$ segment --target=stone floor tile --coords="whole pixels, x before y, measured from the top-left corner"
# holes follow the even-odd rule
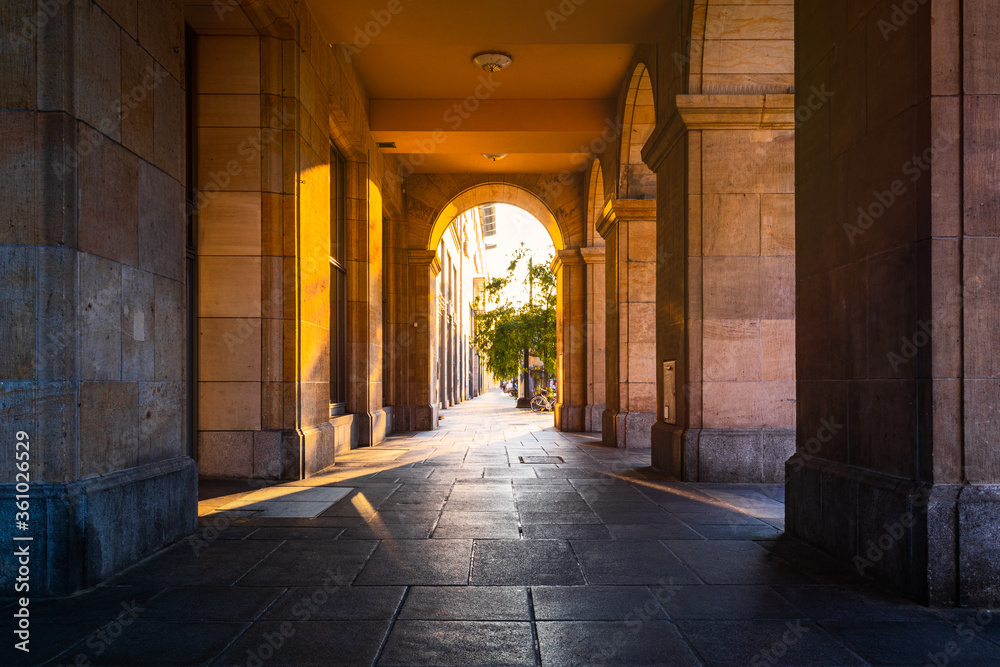
[[[560,540],[477,540],[470,582],[474,585],[522,586],[527,585],[581,585],[585,583],[574,554],[568,542]]]
[[[527,509],[522,505],[519,509],[519,515],[522,524],[574,524],[578,525],[583,524],[598,524],[602,523],[601,519],[591,511],[577,512],[541,511]]]
[[[631,621],[639,619],[667,619],[667,615],[648,587],[644,586],[532,586],[532,597],[535,616],[538,621],[559,620],[592,620]]]
[[[431,536],[435,539],[501,539],[514,540],[519,538],[521,534],[520,530],[516,523],[495,523],[488,520],[480,522],[468,522],[460,524],[444,526],[438,525]]]
[[[677,620],[677,625],[705,663],[714,667],[746,667],[750,665],[795,665],[801,667],[847,667],[867,663],[815,623],[799,621],[715,621],[710,623],[700,620]]]
[[[374,541],[350,540],[304,540],[287,542],[281,545],[260,562],[261,563],[239,580],[238,586],[319,586],[332,579],[339,585],[346,585],[359,573],[378,544]]]
[[[381,509],[369,519],[369,523],[394,524],[403,524],[421,522],[432,522],[438,518],[439,512],[435,510],[413,509]]]
[[[262,618],[268,620],[329,621],[334,620],[391,620],[398,609],[406,588],[401,586],[362,587],[350,586],[332,586],[328,587],[299,587],[289,588],[265,613]]]
[[[550,621],[536,623],[543,666],[561,667],[567,665],[613,664],[636,666],[668,665],[680,667],[701,665],[699,661],[673,625],[666,621],[649,621],[611,622],[583,621],[558,622]]]
[[[510,586],[497,587],[491,586],[439,586],[435,587],[415,586],[410,588],[399,618],[409,620],[437,620],[522,621],[531,621],[526,587]]]
[[[7,626],[9,635],[0,644],[0,664],[16,666],[23,665],[40,665],[61,654],[64,658],[58,662],[68,665],[73,664],[78,654],[84,656],[77,664],[87,665],[86,660],[93,660],[93,650],[86,647],[85,641],[89,640],[91,644],[104,643],[96,632],[109,623],[110,619],[104,619],[93,616],[84,616],[55,620],[50,620],[40,612],[32,612],[34,616],[30,626],[29,654],[15,648],[11,625]]]
[[[600,541],[572,540],[573,549],[577,555],[588,584],[679,585],[696,585],[702,581],[658,540],[624,540]]]
[[[454,666],[458,667],[493,666],[520,666],[536,664],[535,648],[530,624],[517,622],[487,622],[400,620],[394,626],[378,664],[385,667]]]
[[[294,666],[299,667],[331,667],[335,666],[354,667],[373,664],[388,630],[389,621],[265,621],[253,624],[211,664],[215,667],[230,667],[234,665],[256,665],[255,658],[268,667]]]
[[[797,619],[806,617],[801,611],[767,586],[709,586],[669,586],[656,589],[656,596],[671,619],[704,619],[708,620],[725,619],[733,620],[742,619]]]
[[[419,523],[405,524],[385,524],[372,522],[345,529],[337,539],[384,540],[419,539],[428,538],[435,524],[435,521],[424,521]]]
[[[768,540],[781,538],[782,532],[768,525],[718,525],[698,524],[695,529],[697,533],[709,540]]]
[[[355,581],[355,585],[463,585],[468,583],[470,559],[473,541],[469,539],[412,540],[382,541]]]
[[[528,524],[521,526],[524,538],[530,540],[559,539],[611,539],[612,535],[606,526],[599,524]]]
[[[245,539],[260,540],[328,540],[335,539],[344,531],[344,527],[335,526],[299,527],[286,527],[264,526],[256,529]]]
[[[915,603],[903,600],[874,588],[853,586],[773,586],[775,592],[787,600],[802,612],[803,616],[818,621],[862,621],[867,622],[894,621],[932,622],[939,618],[934,611]]]
[[[815,579],[809,577],[785,562],[772,557],[768,552],[755,542],[730,540],[682,541],[665,540],[664,544],[707,584],[733,585],[738,584],[805,584],[816,583]]]
[[[612,536],[617,539],[631,540],[636,539],[655,539],[660,540],[664,539],[675,540],[701,540],[705,538],[689,527],[677,521],[662,523],[631,524],[627,523],[607,523],[606,527]]]
[[[964,667],[993,667],[1000,664],[1000,646],[982,638],[970,626],[959,630],[949,622],[941,621],[926,623],[878,622],[828,622],[823,625],[829,632],[868,661],[881,665],[960,665]]]
[[[220,540],[205,543],[185,540],[162,551],[153,558],[142,562],[109,580],[109,585],[162,586],[231,586],[283,543],[278,541],[258,540]]]
[[[148,620],[140,616],[130,625],[122,628],[118,636],[114,638],[115,627],[107,626],[103,632],[71,648],[66,655],[75,657],[81,654],[86,655],[90,665],[105,667],[133,667],[137,664],[148,665],[202,665],[221,651],[247,627],[248,623],[183,622]]]
[[[193,621],[251,621],[255,619],[284,592],[284,588],[246,587],[178,587],[168,589],[152,600],[143,604],[142,618],[148,620]]]

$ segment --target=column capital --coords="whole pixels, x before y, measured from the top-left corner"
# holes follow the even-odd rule
[[[580,265],[584,263],[579,248],[572,248],[557,251],[551,266],[553,272],[557,272],[565,265]]]
[[[580,248],[580,252],[583,260],[586,264],[603,264],[606,260],[606,247],[591,247]]]
[[[607,239],[617,226],[619,221],[640,220],[656,220],[656,199],[610,199],[605,206],[602,217],[595,228],[603,238]]]
[[[689,130],[793,129],[795,125],[795,94],[710,94],[706,95],[677,95],[675,112],[667,123],[658,127],[642,149],[642,160],[655,172],[672,148]]]
[[[441,266],[440,261],[437,257],[437,252],[433,250],[417,249],[408,249],[408,263],[415,266],[425,266],[430,269],[434,278],[441,273]]]

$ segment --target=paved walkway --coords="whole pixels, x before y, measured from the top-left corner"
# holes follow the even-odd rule
[[[1000,665],[1000,622],[977,610],[932,611],[900,600],[859,581],[851,571],[781,533],[783,511],[781,486],[681,484],[664,481],[648,471],[649,450],[605,450],[594,436],[555,433],[550,416],[515,410],[512,399],[495,392],[446,411],[439,431],[396,435],[379,447],[351,452],[322,476],[262,490],[242,482],[203,484],[202,530],[85,594],[69,599],[33,603],[32,664],[129,665],[602,665]],[[0,651],[0,664],[26,664],[8,635]]]

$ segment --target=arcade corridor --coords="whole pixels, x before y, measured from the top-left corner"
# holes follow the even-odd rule
[[[413,665],[773,665],[924,665],[953,641],[961,649],[954,664],[1000,665],[1000,625],[975,610],[932,611],[878,591],[815,550],[781,534],[783,489],[778,485],[726,485],[669,483],[645,467],[648,452],[599,448],[596,436],[554,432],[551,417],[513,409],[514,400],[495,391],[448,410],[439,431],[397,434],[378,447],[355,452],[318,476],[261,491],[236,483],[203,483],[199,532],[126,571],[91,592],[71,599],[37,603],[36,643],[49,665]],[[286,515],[320,513],[314,518],[264,518],[258,504],[223,512],[249,494],[281,499]],[[348,495],[320,510],[322,492],[338,489]]]
[[[1000,665],[1000,571],[1000,49],[1000,0],[214,0],[2,0],[0,37],[0,439],[0,608],[5,609],[0,664],[140,665],[471,664]],[[544,364],[558,391],[550,417],[518,413],[492,386],[467,348],[488,278],[488,207],[517,207],[540,223],[551,242],[555,324]],[[496,236],[524,240],[498,223]]]

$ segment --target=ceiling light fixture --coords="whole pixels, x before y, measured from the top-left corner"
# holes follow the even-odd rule
[[[509,154],[489,153],[490,154],[484,153],[482,156],[494,162],[505,158]]]
[[[498,52],[484,52],[473,57],[473,63],[485,71],[491,73],[498,72],[508,66],[512,63],[512,57],[506,54]]]

